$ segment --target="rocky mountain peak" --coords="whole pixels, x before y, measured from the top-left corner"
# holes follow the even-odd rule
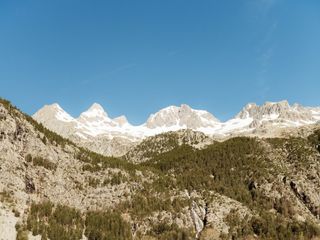
[[[266,101],[264,105],[274,105],[286,107],[290,107],[290,105],[288,101],[286,100],[282,100],[278,102],[276,102]]]
[[[108,119],[108,115],[104,109],[100,104],[96,103],[93,103],[90,108],[86,111],[82,113],[81,114],[79,118],[80,119],[100,119],[100,120],[104,119]]]
[[[189,105],[185,104],[181,104],[179,111],[182,112],[191,112],[192,110],[192,109]]]
[[[74,120],[74,118],[65,111],[62,108],[58,103],[54,103],[50,105],[46,105],[35,113],[34,116],[34,117],[43,119],[46,121],[58,120],[61,121],[66,122],[70,122]]]
[[[54,103],[50,105],[44,105],[46,106],[50,108],[50,107],[54,109],[62,109],[60,105],[58,103]]]
[[[280,123],[284,126],[288,125],[298,125],[310,123],[315,121],[314,115],[309,109],[298,104],[290,105],[287,100],[285,100],[278,102],[267,102],[260,106],[254,103],[247,104],[242,110],[236,117],[236,118],[244,120],[247,119],[247,120],[252,119],[250,126],[255,128],[259,126],[264,126],[266,122],[273,123]]]
[[[94,111],[94,110],[99,111],[103,111],[104,113],[104,108],[98,103],[94,103],[90,106],[89,110]]]
[[[151,115],[147,121],[146,126],[151,129],[155,128],[166,127],[176,127],[177,129],[182,127],[185,128],[194,129],[211,126],[220,121],[213,116],[213,115],[206,111],[202,110],[195,110],[183,103],[180,107],[175,106],[171,106],[163,109],[156,113]]]
[[[291,107],[286,99],[282,101],[278,102],[267,102],[261,106],[261,110],[263,111],[263,114],[267,115],[276,114],[280,114],[284,112],[284,111],[288,111],[292,108]]]

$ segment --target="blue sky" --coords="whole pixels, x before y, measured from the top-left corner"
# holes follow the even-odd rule
[[[85,1],[79,0],[1,0],[0,5],[0,96],[7,98],[24,111],[31,114],[44,105],[57,102],[67,111],[76,116],[87,108],[94,102],[100,102],[112,118],[125,113],[132,123],[142,123],[149,114],[169,105],[189,104],[194,108],[206,109],[222,120],[232,117],[248,102],[276,101],[286,99],[291,103],[297,102],[312,106],[320,105],[320,1],[316,0],[200,0],[136,0]]]

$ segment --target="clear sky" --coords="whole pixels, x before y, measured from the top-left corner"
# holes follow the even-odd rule
[[[298,102],[305,105],[315,106],[320,105],[320,0],[116,0],[53,0],[0,0],[0,96],[8,99],[24,111],[31,114],[44,105],[56,102],[75,117],[95,102],[102,104],[112,118],[124,113],[132,123],[139,124],[146,120],[149,114],[169,105],[189,104],[193,108],[206,109],[222,120],[226,120],[234,115],[248,102],[276,101],[286,99],[291,103]]]

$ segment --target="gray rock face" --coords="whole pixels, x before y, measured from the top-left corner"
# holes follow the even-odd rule
[[[314,121],[312,113],[306,108],[300,105],[295,104],[291,107],[287,101],[276,102],[278,103],[267,102],[261,106],[256,105],[255,103],[251,103],[245,106],[243,109],[236,117],[241,119],[252,118],[255,120],[271,120],[280,119],[289,120],[294,122],[303,121]]]
[[[0,239],[7,240],[16,240],[16,230],[15,226],[18,220],[19,219],[15,217],[13,212],[7,207],[2,203],[0,201]]]
[[[195,226],[196,232],[196,238],[200,237],[199,236],[199,235],[204,228],[204,223],[203,219],[204,219],[205,212],[204,208],[198,206],[196,202],[193,201],[192,203],[191,212],[191,216],[193,220]]]

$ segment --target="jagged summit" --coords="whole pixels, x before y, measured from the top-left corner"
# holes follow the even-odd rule
[[[58,103],[54,103],[50,105],[46,105],[35,114],[35,117],[43,119],[47,119],[50,120],[54,118],[55,118],[61,121],[68,122],[72,121],[74,120],[72,116],[62,109]]]
[[[152,129],[162,127],[183,127],[191,129],[195,129],[203,127],[213,126],[220,121],[208,112],[203,110],[195,110],[183,103],[180,107],[174,106],[170,106],[166,108],[162,109],[158,112],[150,116],[146,123],[147,127]]]
[[[108,118],[108,115],[104,109],[100,104],[96,103],[93,103],[90,108],[81,114],[79,118]]]
[[[297,123],[308,122],[312,122],[315,120],[313,114],[309,109],[302,106],[298,104],[290,105],[287,100],[285,100],[278,102],[267,102],[260,106],[254,103],[247,104],[243,109],[235,118],[245,119],[252,118],[253,120],[264,121],[270,121],[277,120],[289,121]]]

